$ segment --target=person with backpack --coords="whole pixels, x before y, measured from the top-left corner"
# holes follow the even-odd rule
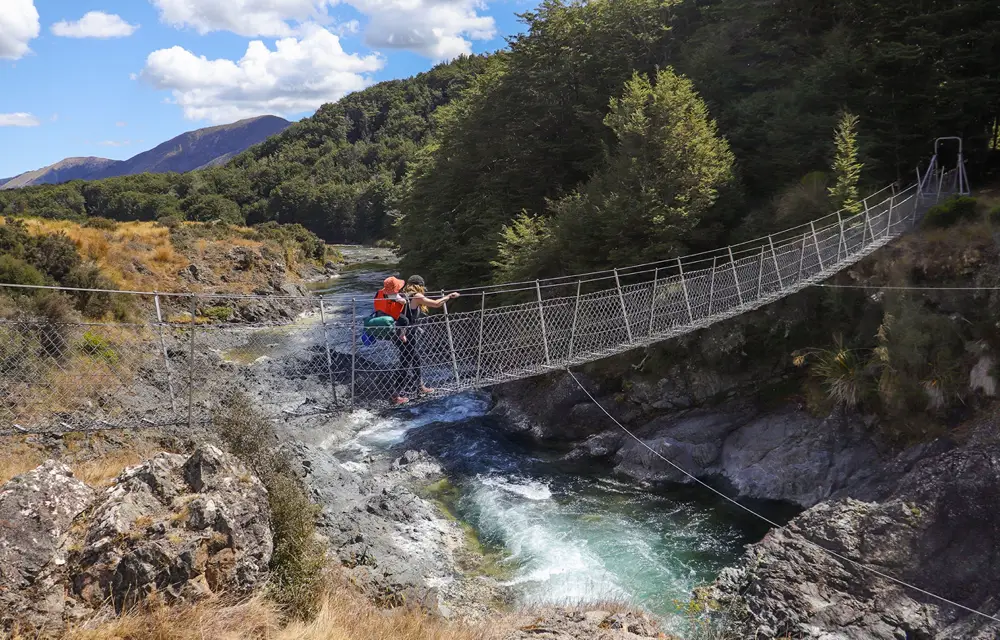
[[[414,389],[423,394],[431,393],[435,390],[423,384],[418,342],[419,330],[417,326],[431,308],[435,309],[443,307],[450,300],[459,297],[459,293],[455,292],[436,299],[427,296],[424,279],[418,275],[414,275],[409,278],[403,291],[404,307],[396,323],[400,329],[398,342],[400,368],[397,373],[396,384],[396,393],[391,400],[395,404],[402,404],[409,401],[407,394]]]
[[[390,277],[384,280],[383,287],[375,296],[373,313],[365,319],[362,340],[367,346],[379,339],[390,339],[399,351],[399,365],[394,386],[393,404],[402,404],[410,401],[406,394],[412,389],[414,379],[419,393],[430,393],[435,391],[423,384],[418,344],[418,323],[427,313],[430,308],[442,308],[446,302],[459,296],[457,292],[435,299],[425,295],[425,282],[421,276],[415,275],[410,278],[408,283],[398,278]]]

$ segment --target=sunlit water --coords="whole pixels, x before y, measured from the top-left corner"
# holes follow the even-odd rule
[[[713,581],[720,569],[736,560],[745,544],[760,538],[766,531],[747,520],[744,514],[701,490],[683,489],[665,493],[648,493],[610,478],[606,469],[585,475],[560,470],[557,464],[507,434],[495,417],[485,415],[490,400],[483,394],[464,394],[382,415],[359,410],[351,417],[357,421],[358,434],[340,452],[347,458],[381,452],[396,455],[408,449],[425,449],[438,458],[461,493],[455,507],[460,517],[474,526],[485,543],[502,551],[511,576],[510,581],[525,603],[568,603],[613,600],[639,605],[664,618],[668,626],[679,630],[683,623],[676,614],[676,601],[688,601],[693,587]]]

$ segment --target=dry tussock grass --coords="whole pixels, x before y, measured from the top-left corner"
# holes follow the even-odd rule
[[[3,454],[0,458],[0,486],[14,477],[33,470],[45,460],[44,452],[38,447],[26,441],[25,437],[2,437],[0,441],[0,450]]]
[[[70,466],[76,478],[93,488],[98,489],[107,487],[126,468],[137,465],[159,453],[164,448],[146,443],[138,443],[132,447],[119,450],[88,460],[72,463]]]
[[[163,607],[119,617],[109,616],[96,618],[71,629],[61,637],[67,640],[221,640],[499,640],[502,625],[493,624],[490,628],[473,628],[431,617],[419,611],[406,609],[380,610],[347,586],[330,590],[325,596],[318,616],[310,622],[286,622],[277,606],[262,596],[237,604],[229,604],[217,599],[190,605]],[[34,640],[35,636],[13,632],[6,640]]]

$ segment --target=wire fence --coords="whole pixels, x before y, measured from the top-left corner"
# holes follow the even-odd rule
[[[227,322],[228,318],[262,318],[276,297],[235,296],[65,290],[69,295],[97,294],[124,299],[117,305],[137,310],[140,321],[107,323],[53,320],[29,303],[39,288],[0,285],[24,304],[0,321],[0,433],[60,432],[205,423],[232,391],[246,392],[272,418],[295,418],[327,414],[350,404],[382,403],[399,393],[413,398],[422,382],[442,395],[516,380],[603,358],[696,330],[765,305],[820,281],[855,263],[911,228],[940,197],[962,190],[961,171],[929,173],[916,184],[871,204],[866,198],[863,212],[852,216],[840,212],[789,231],[714,252],[618,270],[479,290],[465,297],[467,310],[449,310],[426,317],[407,339],[362,340],[363,320],[371,311],[371,298],[285,296],[281,299],[298,313],[293,321],[280,325]]]

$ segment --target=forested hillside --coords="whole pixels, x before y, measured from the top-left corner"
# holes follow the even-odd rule
[[[988,0],[929,0],[920,4],[855,0],[749,2],[745,0],[548,0],[523,16],[525,32],[511,39],[508,49],[490,56],[464,57],[408,79],[385,82],[346,97],[236,157],[227,165],[184,174],[145,175],[0,193],[0,214],[148,220],[168,216],[239,223],[299,223],[331,242],[370,242],[391,237],[399,243],[406,271],[418,271],[446,286],[563,273],[703,249],[815,217],[843,203],[845,193],[864,192],[897,179],[908,183],[938,135],[963,135],[973,180],[996,144],[1000,79],[1000,8]],[[853,150],[834,171],[835,130],[840,122]]]
[[[322,107],[318,112],[234,158],[228,165],[186,173],[142,174],[87,182],[79,181],[0,192],[0,215],[32,215],[55,218],[102,217],[122,221],[176,217],[196,221],[220,220],[229,223],[300,223],[329,241],[373,241],[388,236],[409,163],[425,143],[432,129],[431,114],[440,106],[454,99],[485,64],[485,57],[463,57],[411,78],[385,82]]]
[[[860,0],[748,2],[744,0],[608,0],[585,3],[547,2],[524,16],[527,32],[511,40],[509,53],[498,57],[462,101],[444,110],[439,136],[414,174],[399,235],[405,268],[454,284],[510,277],[530,277],[631,262],[714,246],[738,236],[802,221],[829,209],[835,125],[845,111],[857,115],[858,162],[864,165],[858,188],[913,178],[917,162],[927,160],[936,135],[963,135],[973,168],[985,160],[1000,105],[1000,59],[990,52],[1000,49],[1000,8],[988,1],[870,2]]]

